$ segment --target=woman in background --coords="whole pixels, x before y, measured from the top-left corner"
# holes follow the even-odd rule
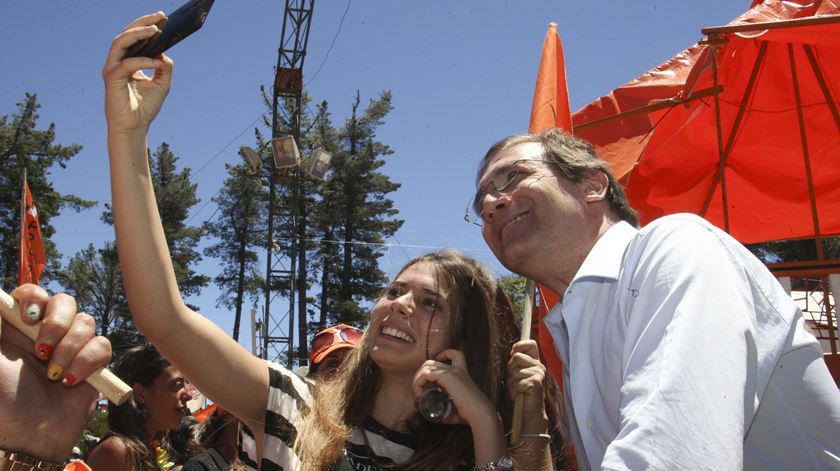
[[[146,343],[126,351],[115,364],[114,373],[134,388],[133,395],[120,406],[109,402],[108,416],[109,432],[88,454],[87,463],[96,471],[122,470],[139,471],[158,471],[158,447],[164,433],[179,428],[182,418],[190,414],[186,404],[192,398],[187,382],[181,372],[160,354],[153,344]]]

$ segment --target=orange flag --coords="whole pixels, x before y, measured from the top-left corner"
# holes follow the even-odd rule
[[[21,212],[22,218],[20,240],[19,269],[19,275],[18,286],[27,283],[39,284],[39,278],[45,267],[46,262],[42,238],[36,209],[24,174],[24,178],[22,191]]]
[[[529,133],[537,133],[546,129],[556,127],[561,128],[570,133],[572,132],[572,125],[566,78],[562,43],[557,33],[557,24],[552,22],[545,37],[535,89],[529,128]]]
[[[572,132],[572,125],[562,44],[557,33],[557,24],[552,22],[549,26],[544,42],[536,83],[529,128],[529,133],[533,134],[554,127],[561,128],[570,133]],[[558,383],[562,383],[562,362],[557,354],[551,334],[542,325],[541,321],[558,300],[559,296],[540,284],[537,283],[535,300],[539,299],[539,303],[535,306],[536,314],[533,321],[532,332],[536,330],[536,337],[543,361]]]

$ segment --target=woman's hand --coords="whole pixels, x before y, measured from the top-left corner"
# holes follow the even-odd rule
[[[434,360],[427,360],[415,374],[413,385],[413,394],[415,402],[419,402],[420,397],[425,389],[432,387],[436,384],[445,389],[452,399],[454,407],[452,413],[443,423],[448,424],[465,424],[473,427],[482,422],[486,422],[488,417],[498,420],[498,413],[493,405],[470,377],[464,354],[458,350],[448,349],[438,354]]]
[[[162,11],[136,19],[130,24],[114,39],[102,72],[105,85],[105,109],[109,132],[119,134],[140,131],[145,133],[159,111],[171,85],[173,61],[163,54],[155,58],[137,57],[125,58],[126,50],[138,41],[148,38],[160,31],[155,24],[167,17]],[[142,69],[154,69],[154,74],[150,79]]]
[[[454,408],[453,413],[442,423],[447,424],[467,424],[472,431],[475,463],[487,463],[507,454],[502,421],[496,408],[475,383],[469,374],[464,354],[458,350],[448,349],[438,354],[434,360],[427,360],[415,374],[412,391],[416,403],[423,391],[435,383],[445,389],[452,399]]]
[[[91,316],[76,312],[76,303],[72,297],[60,294],[50,297],[43,288],[33,285],[22,285],[11,294],[22,310],[43,313],[43,321],[36,342],[31,341],[9,324],[0,323],[0,421],[3,425],[0,434],[0,448],[11,451],[18,451],[52,462],[61,462],[67,457],[87,422],[98,393],[83,381],[96,369],[107,365],[111,357],[111,347],[107,338],[95,336],[95,322]],[[20,312],[23,322],[34,323],[29,317]]]

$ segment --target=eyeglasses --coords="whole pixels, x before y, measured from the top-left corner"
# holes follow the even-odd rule
[[[362,330],[351,326],[343,325],[333,327],[329,328],[317,334],[312,340],[310,358],[314,358],[322,353],[335,344],[345,343],[354,346],[359,344],[364,334]]]
[[[540,162],[550,164],[555,163],[551,161],[543,159],[521,159],[515,161],[508,165],[496,169],[489,182],[478,190],[473,198],[472,197],[465,208],[464,221],[481,227],[484,223],[484,201],[488,195],[497,198],[504,194],[509,194],[518,187],[518,183],[525,178],[536,173],[538,170],[523,164],[526,162]]]

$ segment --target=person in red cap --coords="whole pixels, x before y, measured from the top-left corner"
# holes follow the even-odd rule
[[[363,335],[363,331],[350,325],[341,324],[324,329],[314,336],[311,343],[309,356],[310,364],[308,376],[317,379],[323,379],[330,378],[343,361],[350,351],[358,345]]]

